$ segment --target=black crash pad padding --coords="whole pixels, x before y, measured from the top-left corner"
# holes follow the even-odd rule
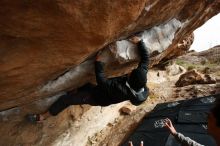
[[[207,116],[210,111],[210,109],[214,106],[214,102],[216,98],[220,98],[220,95],[210,96],[202,97],[194,99],[187,100],[183,100],[176,102],[158,104],[154,109],[148,116],[144,118],[142,122],[135,131],[121,146],[128,146],[128,141],[132,141],[133,145],[136,146],[140,145],[140,142],[143,141],[145,146],[178,146],[178,142],[170,136],[170,134],[167,129],[159,127],[157,124],[161,119],[170,118],[177,131],[184,134],[184,135],[189,137],[202,144],[208,146],[216,146],[214,139],[209,135],[207,133]]]
[[[203,123],[207,124],[207,120],[208,112],[194,111],[179,111],[178,116],[178,121],[176,122],[181,123]]]

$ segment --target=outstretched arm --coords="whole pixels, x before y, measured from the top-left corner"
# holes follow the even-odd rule
[[[141,41],[139,41],[137,45],[139,50],[139,54],[141,58],[141,59],[139,63],[138,68],[140,67],[146,70],[147,72],[148,68],[149,60],[149,56],[147,48],[144,42],[143,41],[142,39]]]
[[[102,59],[100,53],[98,53],[96,57],[95,66],[95,70],[96,80],[97,84],[103,84],[107,83],[108,79],[105,77],[104,70],[104,62],[102,62]]]
[[[188,137],[186,137],[182,134],[177,132],[173,125],[172,124],[171,120],[167,118],[165,120],[166,122],[165,123],[167,130],[168,128],[170,132],[175,138],[175,139],[183,145],[190,146],[204,146],[196,142]]]
[[[137,44],[139,54],[141,58],[140,62],[139,63],[138,68],[142,68],[146,70],[146,71],[148,70],[149,58],[148,50],[145,44],[142,39],[138,38],[140,37],[134,36],[136,37],[132,37],[130,40],[132,43]]]
[[[103,84],[107,82],[107,80],[104,73],[104,68],[103,70],[104,66],[104,63],[100,61],[95,61],[95,70],[96,80],[97,84]]]

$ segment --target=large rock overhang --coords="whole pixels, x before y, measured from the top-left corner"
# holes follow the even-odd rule
[[[0,16],[1,21],[0,26],[0,110],[3,110],[29,103],[42,98],[54,95],[60,92],[75,88],[89,81],[94,81],[93,66],[94,55],[98,50],[112,46],[117,49],[107,49],[109,60],[107,58],[107,75],[112,76],[128,72],[136,65],[135,61],[137,57],[134,52],[128,53],[132,56],[126,59],[124,46],[128,45],[133,46],[126,40],[128,36],[138,33],[142,36],[152,52],[156,49],[160,54],[151,58],[151,66],[161,62],[159,61],[169,59],[181,53],[182,49],[177,47],[178,42],[182,40],[209,19],[220,11],[220,2],[213,0],[203,0],[193,1],[187,0],[149,1],[145,0],[129,1],[125,0],[103,1],[91,0],[93,1],[66,1],[62,0],[56,1],[43,0],[33,1],[12,1],[0,0],[1,7]],[[110,64],[116,65],[113,70]]]

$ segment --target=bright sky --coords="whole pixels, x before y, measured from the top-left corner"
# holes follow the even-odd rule
[[[220,12],[219,14],[213,17],[200,27],[194,31],[194,41],[190,49],[191,50],[196,50],[198,52],[205,50],[206,50],[217,45],[220,45]]]

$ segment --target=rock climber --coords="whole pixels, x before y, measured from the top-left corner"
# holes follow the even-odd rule
[[[104,66],[103,57],[99,53],[96,57],[95,66],[95,72],[97,85],[87,84],[80,88],[79,88],[77,92],[69,92],[61,97],[51,105],[47,111],[41,114],[31,114],[27,115],[28,120],[34,122],[39,122],[45,119],[50,116],[55,116],[66,108],[71,105],[75,105],[88,104],[94,106],[107,106],[113,104],[119,103],[128,100],[130,100],[131,103],[135,105],[139,105],[147,99],[149,91],[146,85],[147,79],[146,75],[148,70],[149,56],[147,48],[143,41],[140,37],[134,36],[129,41],[137,45],[139,52],[141,58],[137,68],[135,69],[129,74],[123,76],[112,78],[106,78],[104,72]]]

